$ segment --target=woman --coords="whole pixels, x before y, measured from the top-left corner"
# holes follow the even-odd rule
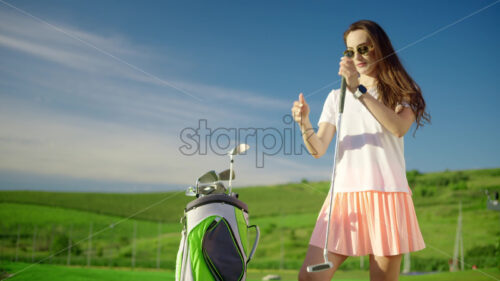
[[[344,33],[344,39],[347,49],[340,61],[339,75],[345,77],[347,88],[341,130],[338,135],[339,139],[334,185],[334,196],[328,245],[328,258],[333,264],[333,269],[308,274],[306,267],[324,262],[323,253],[328,218],[329,194],[323,205],[311,238],[305,260],[299,274],[299,280],[330,280],[338,268],[347,257],[370,255],[370,280],[398,280],[402,254],[422,250],[425,246],[419,227],[406,177],[403,137],[415,121],[417,130],[425,121],[430,122],[430,116],[425,111],[425,102],[419,88],[402,66],[387,35],[379,25],[372,21],[362,20],[352,24]],[[315,158],[320,158],[326,151],[336,131],[338,105],[340,90],[333,90],[326,99],[318,125],[317,133],[313,131],[309,116],[310,109],[301,92],[292,109],[295,121],[299,123],[306,147]]]

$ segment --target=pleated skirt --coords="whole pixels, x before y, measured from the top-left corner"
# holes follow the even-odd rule
[[[328,251],[348,256],[362,256],[370,254],[381,256],[389,256],[418,251],[426,247],[420,230],[411,195],[408,193],[400,192],[362,191],[360,192],[335,192],[334,196],[328,245]],[[320,212],[310,240],[310,244],[317,247],[323,248],[325,242],[330,195],[328,194]]]

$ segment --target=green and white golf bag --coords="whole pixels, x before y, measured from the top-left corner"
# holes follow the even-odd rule
[[[258,245],[260,234],[258,226],[254,225],[249,226],[248,208],[246,204],[232,196],[225,194],[215,194],[201,197],[189,203],[186,207],[184,216],[182,220],[183,226],[182,236],[176,262],[176,281],[245,281],[247,265],[253,256]],[[248,232],[250,227],[256,229],[256,237],[251,249],[249,249]]]

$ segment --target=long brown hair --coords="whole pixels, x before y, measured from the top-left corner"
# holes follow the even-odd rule
[[[360,20],[350,25],[348,29],[344,32],[344,42],[347,46],[346,39],[349,33],[355,30],[364,30],[368,35],[374,47],[376,61],[377,77],[377,88],[379,95],[379,99],[387,106],[394,110],[398,103],[405,102],[409,104],[416,115],[416,126],[413,136],[419,127],[424,125],[423,121],[430,123],[431,116],[425,111],[426,105],[420,88],[417,84],[406,71],[400,61],[385,31],[375,22],[368,20]]]

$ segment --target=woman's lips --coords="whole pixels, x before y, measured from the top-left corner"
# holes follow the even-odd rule
[[[366,63],[360,63],[356,65],[359,67],[367,66],[366,65]]]

